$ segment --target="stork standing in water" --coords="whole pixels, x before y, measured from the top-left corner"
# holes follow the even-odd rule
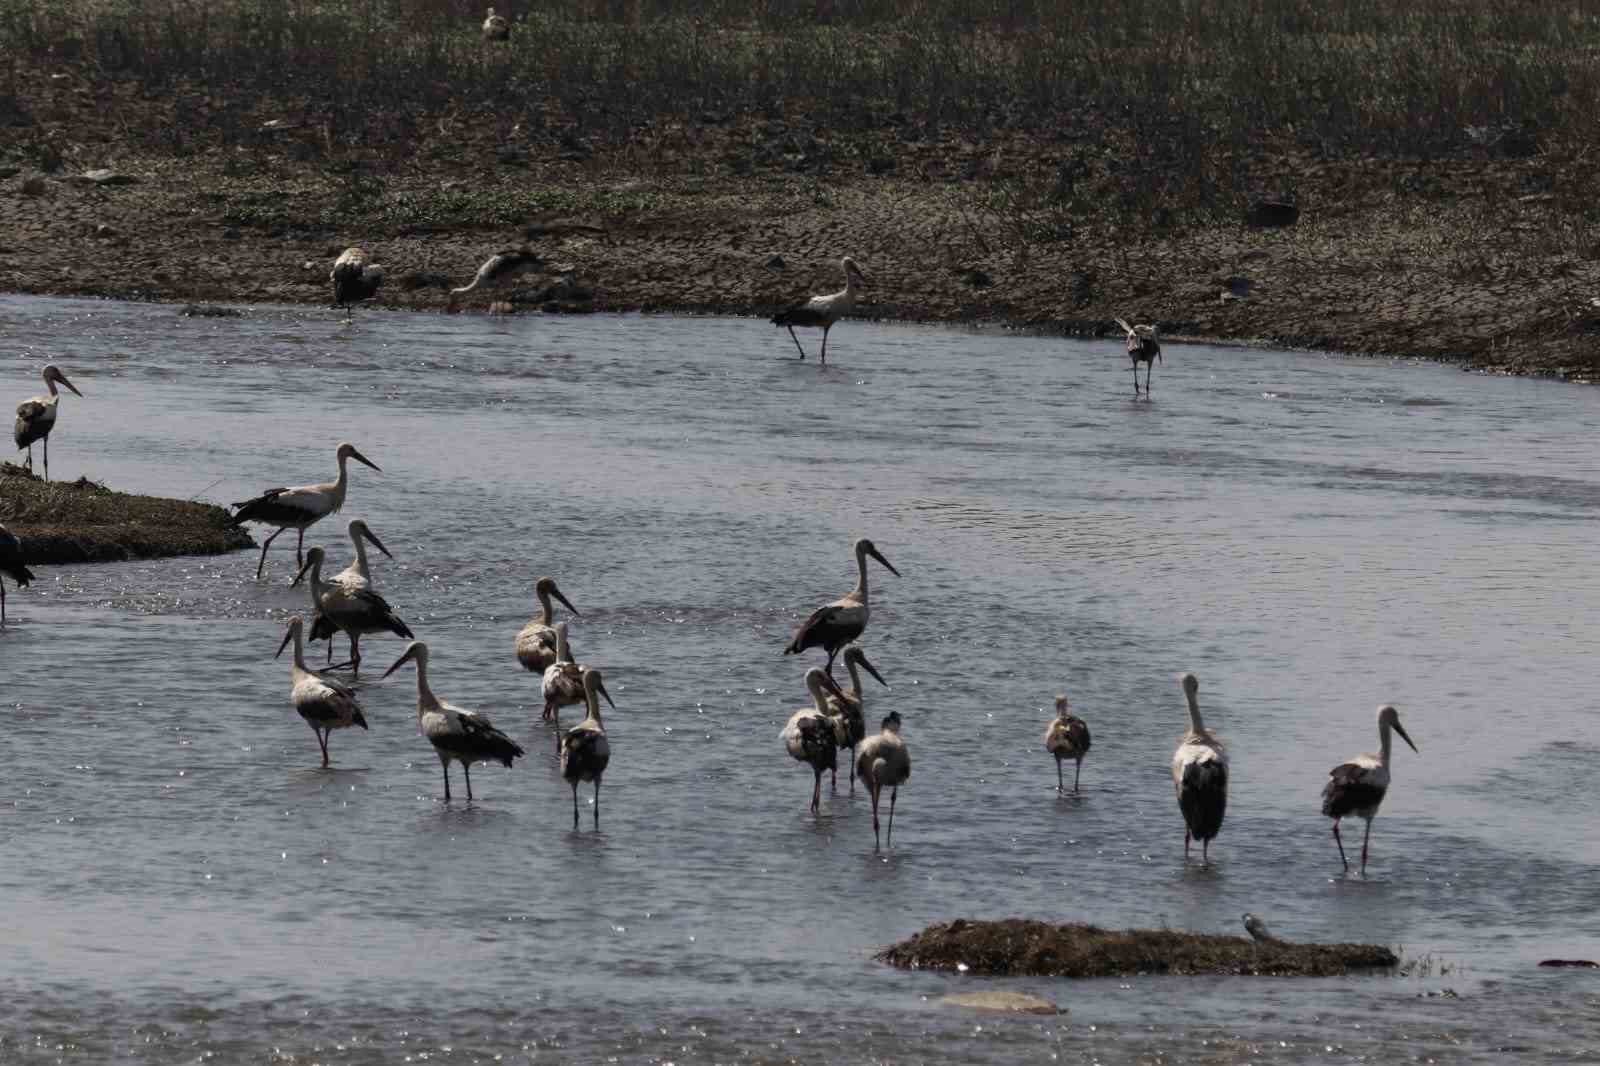
[[[24,564],[21,544],[18,538],[0,524],[0,578],[10,577],[19,588],[27,586],[34,576]],[[4,580],[0,579],[0,628],[5,625],[5,597]]]
[[[48,438],[55,424],[60,396],[56,387],[58,383],[80,397],[81,393],[53,363],[43,367],[42,377],[48,389],[48,395],[35,396],[18,405],[14,433],[14,439],[18,450],[26,448],[28,452],[25,468],[32,471],[31,445],[36,441],[43,442],[45,480],[49,481],[48,460]]]
[[[558,652],[556,661],[544,671],[541,688],[544,699],[543,719],[559,718],[559,707],[584,702],[586,689],[582,678],[592,669],[574,662],[567,640],[567,623],[563,622],[555,626]]]
[[[877,550],[870,540],[863,538],[855,542],[854,549],[858,570],[858,580],[854,589],[839,599],[818,609],[800,626],[791,642],[784,650],[784,654],[797,654],[809,648],[821,646],[828,652],[827,669],[831,672],[834,657],[841,648],[858,638],[865,629],[869,616],[868,587],[866,560],[869,555],[898,577],[899,573]]]
[[[497,290],[508,285],[525,271],[538,267],[543,261],[527,247],[500,252],[485,261],[477,270],[471,282],[464,286],[451,289],[447,304],[447,311],[454,313],[458,311],[461,298],[475,292]]]
[[[1401,724],[1395,707],[1386,704],[1378,709],[1380,751],[1376,754],[1362,754],[1332,769],[1323,793],[1322,813],[1334,820],[1332,830],[1346,873],[1349,865],[1339,832],[1339,820],[1346,816],[1355,815],[1365,819],[1366,826],[1361,855],[1360,873],[1364,877],[1372,822],[1385,796],[1390,782],[1391,733],[1398,733],[1414,751],[1418,750]]]
[[[445,802],[451,801],[449,766],[451,759],[462,763],[469,803],[473,799],[470,781],[470,766],[477,761],[498,762],[510,769],[514,759],[525,754],[523,749],[479,714],[438,699],[429,686],[427,677],[428,647],[423,641],[413,641],[382,677],[387,678],[407,662],[415,662],[417,676],[419,729],[435,749],[444,773]]]
[[[357,247],[349,247],[336,260],[329,276],[333,289],[335,305],[344,309],[348,318],[355,303],[372,298],[381,286],[384,279],[384,269],[381,265],[369,262],[365,252]]]
[[[1082,760],[1091,747],[1091,735],[1087,724],[1080,718],[1070,713],[1066,695],[1058,694],[1055,698],[1056,717],[1048,724],[1044,739],[1045,748],[1056,758],[1058,770],[1058,791],[1065,792],[1061,764],[1065,758],[1073,758],[1076,764],[1074,790],[1075,794],[1079,789],[1079,778]]]
[[[482,24],[482,35],[485,40],[497,42],[508,40],[510,29],[510,23],[505,17],[498,15],[493,7],[489,7],[485,18]]]
[[[392,559],[392,555],[362,519],[352,519],[346,527],[356,554],[355,561],[330,579],[328,585],[338,585],[352,594],[371,587],[371,572],[364,544],[369,541],[386,556]],[[328,662],[332,662],[333,638],[338,629],[319,609],[314,616],[310,629],[310,641],[326,640],[328,644]]]
[[[544,575],[537,580],[535,590],[540,606],[540,616],[529,621],[517,635],[515,641],[515,653],[520,664],[528,671],[541,673],[558,660],[557,632],[552,624],[553,616],[552,596],[576,617],[582,616],[558,589],[553,578]]]
[[[846,286],[843,290],[829,294],[813,296],[778,313],[771,319],[775,326],[787,327],[803,361],[806,355],[794,332],[796,326],[823,329],[820,363],[825,366],[828,333],[835,322],[854,308],[859,288],[867,287],[866,280],[852,258],[846,255],[841,261]]]
[[[779,735],[789,754],[795,759],[809,765],[814,771],[814,789],[810,807],[811,813],[818,814],[820,802],[820,782],[822,771],[835,769],[838,744],[834,719],[829,715],[828,702],[829,692],[841,700],[844,696],[837,683],[820,668],[813,667],[806,672],[805,682],[814,706],[794,711]]]
[[[353,458],[375,470],[382,469],[365,457],[350,442],[341,442],[337,448],[338,477],[332,482],[294,487],[270,489],[254,499],[233,504],[236,510],[230,521],[236,526],[251,521],[278,527],[263,544],[256,577],[261,578],[266,553],[272,542],[286,529],[293,528],[298,531],[296,554],[296,566],[303,566],[303,537],[306,529],[324,517],[341,509],[347,492],[347,460]]]
[[[593,798],[594,803],[593,826],[598,829],[599,794],[602,776],[608,765],[610,754],[609,742],[600,715],[599,696],[604,695],[608,703],[613,703],[604,687],[599,669],[589,669],[584,673],[583,684],[588,713],[579,725],[564,734],[561,741],[560,764],[563,777],[571,784],[573,797],[573,829],[578,830],[578,812],[577,789],[580,781],[592,781],[594,785]]]
[[[857,747],[865,736],[864,693],[857,667],[866,669],[880,684],[889,687],[858,645],[851,645],[845,649],[842,659],[850,675],[852,683],[852,692],[827,696],[828,713],[834,720],[837,746],[850,749],[850,760],[847,769],[853,795],[855,777],[852,771]],[[836,773],[831,783],[836,789]]]
[[[1172,773],[1179,806],[1186,823],[1185,856],[1189,854],[1191,838],[1202,842],[1203,862],[1208,863],[1208,844],[1219,833],[1225,814],[1229,774],[1228,759],[1222,742],[1204,726],[1198,704],[1198,680],[1191,672],[1180,675],[1180,681],[1188,706],[1190,728],[1181,739],[1172,759]]]
[[[1157,338],[1157,327],[1152,325],[1130,325],[1120,318],[1115,318],[1116,323],[1126,332],[1126,349],[1131,361],[1136,395],[1139,395],[1137,368],[1140,362],[1146,363],[1147,369],[1145,388],[1146,397],[1150,394],[1150,377],[1155,361],[1161,359],[1161,348]]]
[[[313,632],[327,632],[330,643],[333,637],[329,627],[345,632],[350,642],[350,659],[338,667],[349,665],[358,676],[360,663],[359,642],[361,636],[368,633],[389,632],[409,640],[415,635],[379,594],[369,587],[350,587],[334,582],[322,582],[321,568],[325,555],[321,546],[315,546],[307,552],[306,561],[290,587],[297,585],[309,572],[312,603],[320,616],[313,626]]]
[[[358,725],[365,731],[368,726],[353,689],[338,682],[319,676],[306,666],[303,656],[302,619],[299,615],[289,618],[285,635],[275,658],[281,655],[285,647],[292,641],[295,648],[291,670],[291,701],[296,711],[312,728],[320,747],[323,767],[329,767],[328,738],[332,730]]]
[[[873,805],[873,821],[875,836],[875,847],[879,847],[879,802],[882,788],[887,786],[892,789],[887,838],[892,848],[892,827],[898,787],[910,777],[911,764],[906,747],[900,736],[901,718],[898,712],[892,712],[882,720],[880,733],[863,741],[856,756],[855,771],[870,791]]]

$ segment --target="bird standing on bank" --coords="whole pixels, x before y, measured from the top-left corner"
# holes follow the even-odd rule
[[[340,442],[336,451],[338,474],[334,482],[270,489],[254,499],[233,504],[235,511],[230,520],[235,527],[251,521],[278,527],[263,543],[256,578],[261,577],[265,556],[270,545],[285,529],[293,528],[298,531],[296,554],[297,566],[304,566],[303,539],[305,530],[324,517],[341,509],[347,493],[347,460],[352,458],[380,472],[381,468],[366,458],[349,442]]]
[[[318,675],[306,666],[303,656],[302,618],[297,615],[289,619],[284,637],[275,658],[293,641],[294,653],[291,668],[291,702],[298,714],[311,726],[319,744],[324,769],[329,766],[328,738],[333,730],[357,725],[366,730],[368,726],[353,689],[336,681]]]
[[[5,591],[3,577],[9,577],[19,588],[26,587],[34,577],[31,571],[24,565],[21,541],[0,524],[0,627],[4,626],[6,618],[5,611]]]
[[[37,441],[43,442],[44,462],[44,480],[49,481],[48,456],[48,439],[56,423],[60,396],[56,387],[58,383],[80,397],[81,393],[53,363],[43,367],[42,376],[49,394],[33,396],[18,406],[13,438],[18,450],[27,449],[28,455],[24,465],[27,470],[32,471],[32,444]]]
[[[1072,758],[1076,765],[1073,793],[1078,791],[1082,760],[1090,749],[1091,737],[1087,724],[1080,718],[1070,713],[1066,695],[1058,694],[1055,698],[1056,717],[1049,722],[1044,738],[1045,749],[1055,757],[1058,769],[1058,791],[1065,792],[1061,765],[1064,759]]]
[[[369,262],[365,252],[358,247],[349,247],[336,260],[329,276],[333,286],[335,306],[345,309],[347,318],[356,303],[369,299],[374,296],[384,280],[384,269],[381,265]]]
[[[488,41],[504,41],[508,39],[510,30],[510,22],[504,17],[497,14],[495,8],[489,7],[485,18],[482,24],[482,37]]]
[[[1136,397],[1139,395],[1137,368],[1140,362],[1144,362],[1147,367],[1145,390],[1146,397],[1150,394],[1150,377],[1155,361],[1161,359],[1161,348],[1157,338],[1157,327],[1153,325],[1130,325],[1120,318],[1115,318],[1116,323],[1126,332],[1126,349],[1132,363]]]
[[[1172,759],[1172,773],[1180,809],[1186,823],[1185,858],[1189,855],[1191,838],[1202,842],[1204,864],[1208,862],[1208,842],[1219,834],[1224,818],[1227,798],[1229,767],[1224,745],[1203,723],[1198,704],[1198,680],[1191,672],[1180,675],[1180,683],[1188,705],[1190,728],[1181,739]]]
[[[854,549],[858,570],[858,580],[853,590],[841,598],[814,611],[799,628],[784,653],[796,654],[812,647],[822,646],[828,652],[827,669],[830,673],[834,658],[838,651],[861,635],[869,619],[868,584],[866,558],[871,556],[898,577],[899,573],[875,547],[869,539],[861,538],[855,542]]]
[[[447,310],[451,313],[457,312],[462,298],[475,292],[497,290],[507,286],[525,271],[538,267],[542,262],[541,258],[527,248],[507,250],[496,254],[479,266],[471,282],[464,286],[452,289],[448,297]]]
[[[857,753],[855,771],[870,791],[872,800],[875,847],[879,847],[879,801],[883,787],[891,788],[891,804],[888,824],[887,841],[892,848],[892,828],[898,787],[910,777],[911,763],[906,746],[900,736],[902,719],[898,712],[892,712],[882,721],[880,733],[863,741]]]
[[[854,308],[859,288],[867,287],[867,281],[851,257],[845,256],[840,260],[845,279],[845,289],[830,294],[813,296],[781,311],[772,318],[774,326],[787,327],[795,343],[801,360],[805,360],[806,354],[794,332],[796,326],[823,329],[823,335],[820,354],[820,364],[825,365],[828,334],[835,322]]]
[[[602,776],[609,763],[610,745],[600,715],[599,696],[604,695],[608,703],[612,702],[604,687],[599,669],[589,669],[584,674],[583,683],[587,709],[586,717],[581,723],[563,735],[560,752],[560,764],[563,777],[572,786],[573,804],[573,829],[579,828],[577,788],[581,781],[593,781],[593,827],[598,830],[599,794]]]
[[[805,673],[805,682],[814,706],[794,711],[779,736],[792,758],[811,766],[814,772],[814,789],[810,807],[811,813],[818,814],[820,802],[820,781],[822,772],[835,770],[838,744],[834,721],[828,713],[828,697],[830,692],[838,699],[844,696],[837,683],[820,668],[812,667]]]
[[[444,772],[445,802],[451,801],[449,765],[452,760],[462,763],[469,803],[473,798],[470,780],[470,767],[474,762],[493,761],[510,769],[514,759],[525,754],[524,750],[482,715],[438,699],[432,691],[427,678],[428,646],[422,641],[413,641],[382,677],[387,678],[407,662],[415,662],[417,676],[419,728],[435,750]]]
[[[1380,751],[1376,754],[1364,753],[1332,769],[1323,791],[1322,813],[1334,820],[1332,830],[1346,873],[1349,867],[1339,830],[1339,822],[1344,816],[1355,815],[1365,819],[1366,825],[1361,855],[1360,874],[1365,875],[1372,822],[1385,796],[1390,783],[1391,733],[1398,733],[1414,751],[1419,751],[1401,724],[1396,707],[1385,705],[1378,709]]]

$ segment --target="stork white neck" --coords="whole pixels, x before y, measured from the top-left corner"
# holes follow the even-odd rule
[[[1205,734],[1205,728],[1198,703],[1197,690],[1185,687],[1185,693],[1192,730],[1198,734]]]
[[[865,548],[857,548],[856,555],[858,566],[858,580],[852,594],[853,598],[866,606],[869,593],[868,588],[867,555]],[[854,671],[852,667],[852,674],[854,677]]]
[[[418,695],[419,696],[418,711],[419,722],[426,709],[438,708],[439,702],[429,686],[427,675],[428,656],[426,650],[419,648],[413,658],[416,671]]]

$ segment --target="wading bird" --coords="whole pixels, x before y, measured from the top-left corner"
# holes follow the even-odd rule
[[[841,598],[814,611],[799,628],[790,644],[784,650],[784,654],[796,654],[812,647],[822,646],[828,653],[827,669],[831,672],[834,657],[841,648],[858,638],[865,629],[869,617],[868,584],[866,558],[870,555],[898,577],[899,573],[877,550],[870,540],[863,538],[855,542],[854,549],[858,570],[858,580],[854,589]]]
[[[24,465],[27,470],[32,470],[31,446],[37,440],[43,443],[45,480],[49,481],[48,458],[48,438],[55,424],[60,396],[56,387],[57,382],[81,397],[81,393],[53,363],[43,367],[42,377],[48,389],[48,395],[35,396],[18,405],[14,433],[17,450],[27,449],[28,455]]]
[[[865,736],[864,694],[857,666],[865,669],[882,685],[889,687],[859,646],[852,645],[844,649],[842,660],[851,675],[852,692],[828,696],[828,714],[835,719],[835,730],[838,746],[850,749],[850,759],[847,769],[852,795],[855,781],[853,770],[856,748]],[[836,789],[836,774],[831,783]]]
[[[1115,318],[1116,323],[1126,332],[1126,349],[1131,361],[1136,395],[1139,395],[1137,368],[1140,362],[1146,363],[1147,371],[1144,392],[1148,396],[1150,392],[1150,377],[1155,361],[1161,359],[1161,348],[1157,338],[1157,326],[1143,324],[1131,326],[1120,318]]]
[[[573,797],[573,829],[579,828],[577,790],[580,781],[592,781],[594,785],[593,798],[594,803],[593,826],[598,829],[599,794],[602,776],[609,763],[610,752],[609,743],[600,715],[599,696],[604,695],[608,703],[612,702],[604,687],[599,669],[588,669],[584,675],[583,683],[587,707],[586,717],[581,723],[564,734],[561,741],[560,762],[562,776],[571,784]]]
[[[859,287],[867,287],[867,282],[852,258],[846,255],[841,261],[846,286],[843,290],[829,294],[813,296],[779,312],[772,320],[774,326],[787,327],[803,361],[806,355],[794,331],[795,326],[821,328],[823,333],[819,363],[825,366],[827,337],[832,325],[842,316],[849,313],[854,307]]]
[[[535,590],[540,606],[540,614],[525,625],[515,637],[515,651],[518,661],[526,670],[541,673],[558,660],[557,633],[552,623],[553,615],[552,597],[557,600],[575,616],[582,616],[558,589],[553,578],[546,576],[537,579]]]
[[[1366,820],[1366,829],[1362,847],[1360,872],[1364,877],[1372,822],[1385,796],[1390,782],[1391,732],[1397,732],[1414,751],[1419,751],[1401,724],[1396,707],[1385,705],[1378,709],[1380,751],[1376,754],[1362,754],[1332,769],[1323,793],[1322,813],[1334,820],[1332,830],[1346,872],[1349,865],[1343,848],[1339,830],[1339,820],[1353,814]]]
[[[838,744],[834,720],[828,713],[829,692],[841,700],[844,696],[838,685],[822,669],[814,667],[805,672],[805,683],[813,701],[813,707],[796,709],[779,735],[789,754],[795,759],[805,763],[813,769],[815,781],[810,811],[818,814],[820,802],[820,782],[822,771],[835,769]]]
[[[311,726],[319,744],[324,769],[329,765],[328,737],[332,730],[358,725],[365,731],[368,726],[353,689],[338,682],[319,676],[306,666],[303,656],[302,619],[297,615],[289,619],[285,635],[275,658],[293,641],[294,653],[291,669],[291,702],[298,714]]]
[[[508,285],[525,271],[538,267],[543,261],[527,247],[500,252],[488,259],[478,268],[472,281],[465,286],[451,289],[446,309],[452,313],[458,311],[460,299],[474,292],[496,290]]]
[[[303,537],[306,529],[324,517],[341,509],[346,496],[347,484],[347,460],[353,458],[375,470],[382,469],[365,457],[350,442],[341,442],[337,448],[338,477],[334,482],[292,487],[270,489],[254,499],[233,504],[236,509],[230,520],[234,526],[253,521],[279,528],[265,540],[258,563],[257,579],[261,577],[266,553],[272,542],[286,529],[293,528],[298,531],[296,554],[296,566],[303,566]]]
[[[485,18],[482,24],[482,37],[488,41],[504,41],[508,39],[510,30],[509,21],[504,17],[496,14],[495,8],[489,7]]]
[[[372,298],[384,281],[384,269],[380,264],[369,263],[365,252],[357,247],[349,247],[336,260],[329,276],[333,286],[335,305],[345,310],[348,317],[355,303]]]
[[[584,702],[586,690],[583,679],[592,668],[578,664],[573,660],[567,640],[567,624],[563,622],[555,626],[558,651],[557,660],[544,671],[541,688],[544,699],[543,719],[559,718],[559,707]]]
[[[470,766],[477,761],[498,762],[510,769],[514,759],[525,754],[523,749],[479,714],[438,699],[429,686],[427,677],[428,647],[423,641],[413,641],[383,676],[387,678],[407,662],[415,662],[417,676],[419,728],[436,752],[444,772],[445,802],[451,801],[449,765],[451,760],[462,763],[469,803],[473,799],[470,781]]]
[[[1223,743],[1203,724],[1197,697],[1199,683],[1194,674],[1184,673],[1179,678],[1188,706],[1190,728],[1181,739],[1172,759],[1172,772],[1178,803],[1186,824],[1185,857],[1189,854],[1191,838],[1202,842],[1203,862],[1208,863],[1208,844],[1220,831],[1225,815],[1229,773],[1227,756]]]
[[[369,587],[349,587],[336,582],[322,582],[321,568],[325,555],[321,546],[314,546],[307,552],[305,563],[290,586],[296,586],[309,574],[311,599],[319,618],[313,622],[312,633],[326,633],[331,644],[333,630],[344,631],[350,642],[350,659],[337,667],[350,666],[357,676],[360,662],[359,641],[363,634],[387,632],[409,640],[415,635],[379,594]]]
[[[328,585],[337,585],[351,592],[371,588],[371,572],[365,548],[365,542],[369,541],[388,557],[394,558],[363,520],[353,519],[347,524],[347,531],[352,541],[356,557],[354,562],[328,580]],[[309,632],[310,641],[326,640],[328,644],[328,662],[332,661],[333,639],[337,629],[318,609],[313,618]]]
[[[0,578],[9,577],[17,584],[18,588],[26,587],[34,576],[24,564],[21,544],[18,538],[0,524]],[[5,625],[5,596],[4,581],[0,579],[0,627]]]
[[[856,757],[855,771],[870,791],[873,805],[873,821],[875,836],[875,847],[879,847],[879,801],[882,788],[886,786],[892,788],[887,837],[888,843],[892,848],[892,827],[898,787],[910,777],[911,764],[906,747],[900,736],[901,718],[898,712],[892,712],[882,720],[880,733],[863,741]]]
[[[1044,738],[1045,749],[1055,757],[1058,769],[1058,791],[1065,791],[1063,782],[1061,765],[1064,759],[1073,758],[1076,764],[1073,792],[1078,792],[1082,760],[1091,747],[1091,735],[1087,725],[1081,718],[1069,713],[1067,696],[1059,694],[1055,698],[1056,717],[1049,722]]]

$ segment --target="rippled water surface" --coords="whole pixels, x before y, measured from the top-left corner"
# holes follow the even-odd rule
[[[371,730],[336,733],[331,771],[288,703],[288,663],[273,659],[287,614],[306,609],[286,535],[255,582],[255,555],[53,568],[8,601],[13,625],[0,637],[8,766],[0,783],[0,1057],[7,1061],[1217,1062],[1600,1061],[1600,977],[1535,967],[1546,956],[1600,958],[1595,646],[1598,391],[1403,363],[1168,345],[1153,402],[1135,401],[1119,345],[843,323],[822,372],[765,322],[623,317],[497,319],[262,307],[234,320],[183,319],[168,307],[0,297],[0,378],[12,403],[36,392],[40,364],[57,361],[86,395],[63,400],[51,472],[157,494],[225,501],[333,476],[333,444],[350,438],[384,470],[353,467],[346,511],[308,536],[346,563],[345,517],[365,517],[398,558],[375,560],[376,584],[433,650],[436,691],[488,714],[530,750],[514,769],[478,767],[473,804],[443,802],[438,762],[416,729],[414,674],[377,680],[401,643],[368,637],[361,691]],[[1057,1018],[979,1016],[936,1003],[974,981],[884,968],[872,952],[936,919],[1017,916],[1235,933],[1250,909],[1286,938],[1382,941],[1434,960],[1421,976],[1323,980],[997,981],[1070,1007]],[[821,817],[808,815],[810,776],[777,741],[807,664],[779,653],[799,617],[852,585],[851,538],[869,534],[904,576],[875,571],[868,648],[893,689],[869,692],[868,719],[899,710],[915,768],[898,806],[894,849],[875,855],[867,796],[825,792]],[[534,677],[519,670],[510,645],[548,572],[584,614],[571,627],[578,657],[604,668],[614,698],[601,832],[575,832]],[[1400,748],[1366,881],[1342,877],[1318,798],[1328,767],[1376,744],[1374,710],[1395,702],[1422,754]],[[1186,720],[1175,674],[1196,672],[1208,721],[1232,747],[1234,792],[1210,870],[1186,863],[1166,762]],[[1060,798],[1040,737],[1059,689],[1095,730],[1081,798]]]

